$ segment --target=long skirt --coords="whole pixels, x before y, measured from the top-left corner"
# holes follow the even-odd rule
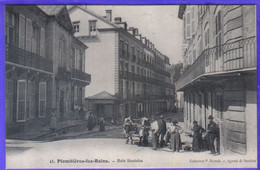
[[[197,152],[201,151],[202,147],[202,138],[201,134],[197,133],[194,133],[193,138],[192,146],[192,150],[195,152]]]
[[[99,130],[100,132],[104,132],[105,131],[105,127],[104,123],[100,123],[100,127]]]
[[[180,135],[179,133],[172,133],[171,135],[170,144],[170,148],[174,151],[178,151],[182,149]]]

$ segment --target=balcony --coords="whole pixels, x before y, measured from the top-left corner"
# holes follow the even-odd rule
[[[225,44],[204,50],[191,66],[184,72],[179,80],[176,84],[176,90],[180,91],[185,89],[188,85],[209,77],[212,77],[218,75],[222,75],[226,73],[242,72],[256,70],[256,40],[254,36],[249,38],[243,39],[230,43]]]
[[[72,72],[71,77],[72,79],[77,80],[82,82],[86,85],[88,85],[91,81],[91,75],[87,73],[77,69],[72,69],[71,74]]]
[[[9,46],[6,46],[5,56],[5,61],[11,63],[26,67],[30,69],[30,68],[35,69],[39,71],[43,71],[51,73],[53,72],[53,65],[52,61],[45,57],[43,57],[39,55],[25,50],[11,45],[7,45]]]
[[[71,77],[71,72],[66,69],[66,67],[58,67],[58,71],[56,77],[57,80],[70,81]]]

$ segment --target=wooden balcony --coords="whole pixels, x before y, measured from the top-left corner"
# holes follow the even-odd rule
[[[204,50],[191,66],[186,69],[179,80],[176,84],[176,90],[182,90],[190,84],[203,77],[208,77],[216,75],[220,75],[226,73],[240,72],[245,71],[256,70],[256,37],[251,37],[249,38],[243,39],[230,43],[228,43],[218,46]]]
[[[39,55],[28,51],[17,47],[12,45],[6,45],[5,50],[5,60],[7,63],[14,64],[18,66],[21,66],[30,69],[30,68],[33,69],[40,71],[48,72],[51,74],[53,71],[53,62],[49,59],[45,57],[43,57]]]

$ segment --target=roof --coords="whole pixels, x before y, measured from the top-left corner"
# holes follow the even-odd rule
[[[37,5],[40,9],[44,11],[47,15],[52,16],[53,16],[57,15],[60,11],[61,9],[65,7],[65,5]]]
[[[111,21],[110,21],[105,18],[101,16],[86,8],[84,8],[78,5],[76,5],[74,6],[69,8],[69,13],[71,11],[76,7],[84,11],[85,12],[86,12],[99,19],[107,23],[116,28],[119,28],[119,26]]]
[[[39,8],[49,16],[54,16],[55,20],[62,26],[69,31],[73,33],[74,33],[74,31],[70,18],[67,8],[65,5],[37,5],[38,9]]]
[[[117,98],[113,95],[107,92],[107,91],[103,91],[95,95],[88,97],[87,98],[87,99],[98,100],[117,100]]]

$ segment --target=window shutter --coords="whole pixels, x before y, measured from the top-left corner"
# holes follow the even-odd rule
[[[39,116],[40,118],[45,117],[46,111],[46,82],[40,82],[39,85]]]
[[[43,28],[41,28],[40,37],[40,56],[45,57],[45,29]]]
[[[25,49],[25,18],[24,16],[20,14],[19,17],[19,48],[24,49]]]
[[[31,52],[32,50],[32,21],[30,19],[26,19],[26,50]]]
[[[26,80],[18,80],[17,91],[17,113],[16,118],[17,122],[24,122],[26,117]]]

